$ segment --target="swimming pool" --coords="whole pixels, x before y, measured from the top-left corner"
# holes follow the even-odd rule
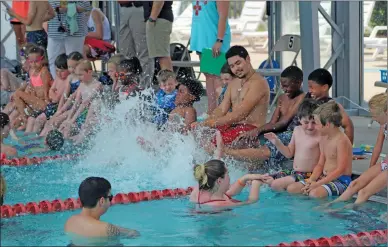
[[[386,229],[386,223],[379,220],[380,215],[386,212],[386,205],[368,202],[358,211],[347,211],[343,213],[328,213],[314,208],[325,201],[314,200],[304,197],[297,197],[274,192],[264,186],[261,190],[260,201],[256,204],[213,215],[193,214],[187,197],[113,206],[102,218],[102,220],[125,227],[136,229],[142,234],[140,238],[120,241],[125,245],[172,245],[177,246],[192,245],[226,245],[231,246],[270,245],[304,239],[382,229]],[[171,188],[184,188],[195,184],[192,173],[192,164],[205,162],[209,157],[199,150],[195,140],[190,136],[182,136],[176,133],[158,132],[152,126],[135,124],[127,125],[128,121],[124,119],[125,113],[121,112],[113,122],[107,123],[108,127],[101,130],[95,138],[93,147],[87,151],[83,159],[76,161],[54,161],[41,164],[17,167],[1,166],[1,170],[7,182],[7,193],[4,204],[12,205],[16,203],[38,202],[44,200],[65,199],[70,197],[77,198],[79,184],[88,176],[103,176],[112,183],[112,194]],[[69,241],[63,231],[65,221],[78,210],[48,214],[18,216],[8,219],[1,218],[1,246],[52,246],[67,245]],[[155,152],[146,152],[135,141],[139,135],[150,141],[156,148]],[[227,162],[231,180],[234,181],[246,172],[233,166],[239,164]],[[248,194],[246,189],[237,199],[246,199]]]
[[[253,245],[272,245],[282,242],[290,242],[298,240],[381,229],[386,229],[386,223],[379,220],[379,216],[386,211],[386,205],[371,202],[367,202],[361,211],[350,211],[343,213],[327,213],[313,208],[324,202],[303,197],[290,196],[284,193],[276,193],[263,186],[261,190],[260,201],[256,204],[235,209],[231,211],[213,215],[200,215],[192,213],[191,206],[186,197],[122,205],[114,205],[101,219],[125,227],[139,230],[142,234],[141,238],[130,240],[120,240],[125,245],[173,245],[177,246],[190,245],[226,245],[230,246]],[[39,201],[46,199],[52,200],[59,198],[77,197],[77,191],[80,181],[70,172],[66,176],[66,171],[76,170],[76,164],[55,162],[38,166],[16,167],[2,167],[8,184],[8,189],[6,204],[12,204],[20,202]],[[69,241],[63,231],[63,227],[66,220],[77,211],[21,216],[8,219],[2,219],[1,236],[1,246],[52,246],[67,245]],[[128,184],[125,190],[123,185],[114,186],[121,183],[112,182],[113,194],[123,192],[156,189],[148,180],[136,189]],[[245,199],[249,193],[245,190],[237,199]],[[237,174],[233,172],[232,177]]]

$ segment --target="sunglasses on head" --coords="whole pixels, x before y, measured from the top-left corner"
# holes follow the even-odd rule
[[[26,60],[30,63],[42,62],[40,61],[42,61],[44,57],[42,56],[39,57],[34,60],[33,60],[29,58]]]

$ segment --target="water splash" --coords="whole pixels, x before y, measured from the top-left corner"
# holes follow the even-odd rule
[[[181,187],[193,185],[195,183],[193,178],[192,171],[193,163],[205,162],[209,157],[198,145],[193,135],[182,135],[178,133],[167,130],[158,131],[155,124],[148,121],[144,121],[144,117],[150,104],[138,98],[131,98],[126,101],[116,106],[114,110],[103,110],[103,117],[100,129],[94,140],[94,146],[86,154],[86,158],[77,165],[75,169],[77,169],[84,179],[87,176],[103,176],[110,180],[114,186],[116,191],[133,191],[152,188]],[[144,138],[148,144],[153,146],[151,151],[139,144],[137,140],[139,136]]]

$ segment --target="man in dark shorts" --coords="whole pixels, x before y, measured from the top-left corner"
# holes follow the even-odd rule
[[[71,246],[78,246],[93,245],[97,246],[113,238],[131,238],[139,236],[139,232],[135,230],[131,230],[120,227],[104,222],[100,221],[100,217],[109,209],[113,196],[111,193],[111,186],[110,182],[103,178],[99,177],[89,177],[82,182],[79,188],[79,196],[82,206],[82,211],[78,214],[71,217],[65,224],[65,231],[72,241]]]

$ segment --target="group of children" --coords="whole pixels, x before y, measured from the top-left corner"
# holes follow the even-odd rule
[[[372,156],[370,168],[357,179],[352,182],[352,171],[353,151],[352,140],[353,134],[340,130],[343,125],[343,108],[333,100],[329,98],[323,102],[319,90],[309,81],[309,92],[299,106],[297,114],[299,125],[294,128],[290,142],[285,145],[277,135],[271,132],[263,135],[283,155],[289,159],[293,159],[293,170],[282,170],[272,174],[249,174],[242,177],[235,183],[230,185],[226,164],[219,159],[224,151],[221,135],[217,132],[217,159],[194,167],[194,176],[199,184],[191,195],[191,201],[197,204],[220,208],[231,207],[253,203],[258,200],[259,185],[268,184],[274,191],[286,191],[292,194],[303,194],[313,198],[322,198],[334,196],[340,196],[328,205],[341,201],[347,201],[358,192],[358,196],[355,202],[356,205],[367,201],[369,197],[386,188],[388,175],[388,158],[379,163],[378,159],[382,150],[384,140],[388,140],[388,131],[387,92],[376,95],[370,99],[369,104],[372,119],[379,123],[381,127]],[[252,185],[248,200],[243,202],[234,200],[231,196],[238,194],[248,181]]]
[[[83,58],[82,54],[74,52],[67,56],[63,54],[57,57],[55,62],[56,70],[56,78],[52,81],[43,52],[38,46],[32,46],[27,52],[28,73],[30,80],[14,93],[10,102],[1,113],[1,130],[2,152],[11,156],[17,156],[17,148],[5,145],[2,140],[7,137],[11,129],[25,130],[26,133],[35,133],[42,137],[46,136],[45,145],[52,150],[59,150],[67,138],[78,143],[91,133],[92,125],[97,121],[102,102],[102,84],[94,78],[91,63]],[[301,103],[297,114],[300,125],[294,128],[291,141],[287,146],[273,133],[268,133],[263,136],[270,142],[287,158],[294,158],[293,169],[280,171],[274,174],[252,175],[243,181],[260,180],[259,185],[263,183],[269,184],[274,190],[285,190],[291,193],[299,193],[319,198],[330,196],[339,196],[344,194],[347,199],[351,193],[345,193],[349,187],[353,192],[361,188],[360,184],[366,186],[365,182],[354,182],[357,186],[351,184],[352,166],[352,143],[348,136],[340,129],[343,121],[342,109],[338,104],[331,100],[323,104],[314,99],[320,93],[311,88],[310,97],[306,97]],[[177,130],[185,134],[192,124],[197,121],[197,114],[193,104],[200,100],[203,90],[202,84],[193,78],[176,78],[173,71],[163,70],[158,73],[159,89],[155,94],[152,121],[159,129],[167,123],[177,125],[176,119],[184,123]],[[139,88],[142,69],[139,60],[135,57],[130,58],[117,54],[108,61],[108,74],[113,82],[112,91],[108,98],[111,106],[142,94],[143,88]],[[380,135],[386,134],[387,94],[380,94],[370,100],[371,116],[383,126]],[[201,185],[204,179],[209,182],[210,170],[205,163],[201,168],[201,177],[197,166],[196,176]],[[224,65],[222,72],[225,89],[229,80],[233,79],[232,73]],[[372,184],[371,192],[381,188],[371,182],[372,176],[361,176],[359,180]],[[381,170],[386,178],[387,161],[381,163]],[[30,143],[28,148],[45,148]],[[225,178],[225,172],[220,172],[219,178]],[[221,163],[216,162],[218,169],[223,169]],[[222,149],[222,142],[218,142],[218,149]],[[378,168],[372,169],[375,176]],[[246,183],[239,181],[240,186]]]
[[[93,106],[100,94],[101,90],[101,84],[94,78],[92,66],[90,62],[82,59],[82,54],[74,52],[66,56],[66,54],[62,54],[57,57],[55,62],[56,70],[56,78],[52,80],[51,75],[48,69],[43,50],[36,46],[32,45],[30,49],[26,52],[26,62],[28,70],[29,80],[16,90],[11,97],[11,101],[4,107],[3,112],[9,116],[12,129],[25,130],[25,133],[34,133],[44,138],[52,130],[60,131],[64,137],[68,139],[75,136],[80,131],[88,116],[94,114],[88,114],[89,109],[97,110],[99,106]]]
[[[42,138],[46,136],[50,131],[55,130],[62,133],[63,138],[71,140],[76,144],[83,142],[85,138],[91,134],[93,129],[100,118],[98,117],[102,102],[102,98],[106,98],[107,107],[111,107],[132,97],[140,96],[144,89],[139,87],[142,70],[139,59],[135,57],[128,58],[119,54],[112,56],[108,62],[108,74],[113,83],[111,91],[103,93],[103,86],[94,76],[91,63],[83,58],[82,54],[75,52],[68,55],[62,54],[57,57],[55,62],[56,72],[56,78],[52,80],[42,48],[30,44],[30,49],[26,50],[26,66],[30,80],[25,83],[12,94],[10,101],[3,110],[9,117],[12,130],[24,130],[26,134],[33,133]],[[177,115],[184,120],[184,126],[180,129],[183,131],[196,121],[196,112],[193,106],[194,102],[199,100],[203,90],[202,84],[194,79],[190,78],[177,79],[173,71],[163,70],[158,73],[158,79],[160,88],[156,93],[154,98],[153,117],[152,121],[160,128],[168,121],[175,119],[173,116]],[[15,155],[15,152],[3,152],[10,156]]]

